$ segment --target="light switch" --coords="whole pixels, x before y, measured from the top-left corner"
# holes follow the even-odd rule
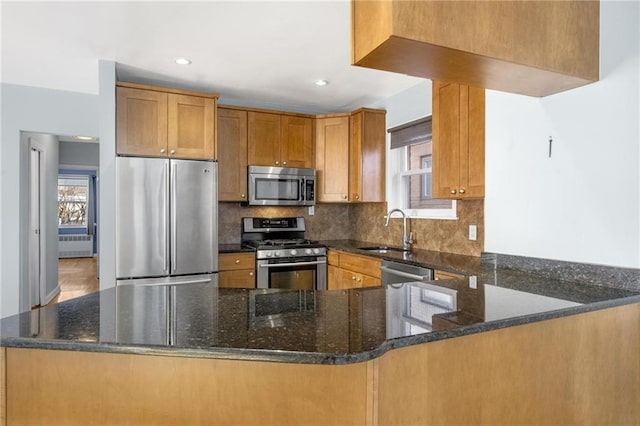
[[[314,206],[309,206],[308,209],[308,213],[311,217],[312,216],[315,214],[315,210]]]
[[[477,225],[469,225],[469,240],[474,241],[476,241],[477,237]]]
[[[469,287],[472,289],[477,289],[477,276],[469,276]]]

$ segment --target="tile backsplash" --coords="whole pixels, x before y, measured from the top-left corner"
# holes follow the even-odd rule
[[[386,203],[340,204],[316,204],[314,216],[308,215],[308,207],[266,207],[242,206],[238,203],[219,203],[219,241],[223,244],[240,243],[241,217],[289,217],[298,216],[305,217],[307,229],[306,237],[310,239],[328,240],[337,239],[352,239],[388,245],[401,245],[402,231],[402,218],[392,218],[388,228],[384,227],[384,217],[387,211]],[[416,237],[415,248],[439,251],[479,257],[484,248],[484,219],[483,200],[458,201],[458,220],[441,220],[409,219],[408,228]],[[468,231],[470,224],[477,225],[477,241],[468,241]]]

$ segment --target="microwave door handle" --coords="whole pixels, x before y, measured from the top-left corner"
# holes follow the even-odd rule
[[[303,177],[300,181],[301,189],[300,187],[300,192],[299,201],[303,202],[306,198],[305,189],[306,189],[305,180]]]

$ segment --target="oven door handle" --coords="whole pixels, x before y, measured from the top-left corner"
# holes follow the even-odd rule
[[[326,260],[322,260],[318,261],[302,262],[280,263],[262,264],[257,265],[261,268],[279,267],[294,266],[302,266],[313,265],[326,264]]]

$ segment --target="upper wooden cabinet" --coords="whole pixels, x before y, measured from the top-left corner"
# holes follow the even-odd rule
[[[216,109],[217,95],[197,93],[129,83],[118,83],[116,90],[117,127],[116,142],[116,154],[193,159],[215,159],[216,123]]]
[[[321,116],[316,119],[316,167],[318,188],[317,193],[317,202],[385,202],[385,150],[386,110],[360,109],[350,114]]]
[[[313,154],[313,121],[310,117],[292,116],[283,114],[249,111],[248,116],[248,164],[255,165],[285,167],[297,167],[310,168],[314,167]]]
[[[485,189],[485,89],[451,83],[433,82],[432,155],[432,188],[433,198],[446,198],[459,199],[484,197]]]
[[[218,107],[218,130],[217,147],[219,167],[218,172],[218,193],[219,201],[247,201],[247,111]]]
[[[338,116],[321,117],[316,119],[316,180],[317,184],[316,199],[320,202],[347,202],[349,197],[349,114]]]
[[[352,64],[437,80],[448,81],[533,96],[547,96],[597,81],[599,77],[599,2],[578,0],[556,1],[474,1],[470,2],[403,0],[376,1],[364,0],[352,0]]]
[[[357,202],[385,202],[385,148],[386,114],[385,110],[361,109],[352,113],[350,117],[349,164],[349,200]]]

